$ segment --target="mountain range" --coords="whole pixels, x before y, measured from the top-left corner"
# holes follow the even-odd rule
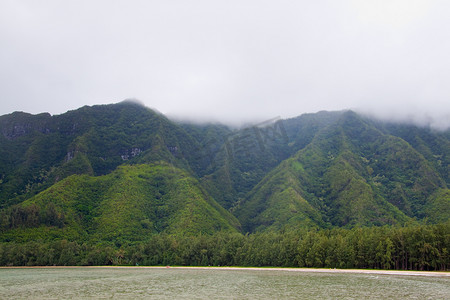
[[[410,124],[382,122],[350,111],[322,112],[301,115],[290,119],[277,118],[239,129],[220,124],[199,124],[176,122],[155,111],[133,102],[126,101],[117,104],[89,106],[57,115],[16,112],[0,117],[0,242],[59,239],[102,241],[139,241],[158,234],[181,235],[213,234],[217,232],[237,232],[246,233],[288,230],[298,228],[320,228],[398,225],[417,223],[443,223],[450,220],[450,130],[439,131]]]

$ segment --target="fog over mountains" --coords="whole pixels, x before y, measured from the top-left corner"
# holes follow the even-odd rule
[[[222,122],[239,126],[243,123],[264,121],[279,116],[286,119],[305,113],[351,109],[359,113],[367,113],[387,121],[399,121],[445,129],[450,127],[450,75],[449,2],[441,0],[390,0],[368,1],[343,0],[297,1],[228,1],[221,3],[202,0],[185,1],[68,1],[48,0],[43,2],[23,1],[0,1],[0,38],[3,42],[0,48],[0,115],[19,110],[36,114],[44,111],[59,114],[86,105],[117,102],[130,97],[141,99],[146,106],[156,108],[166,115],[184,119]]]

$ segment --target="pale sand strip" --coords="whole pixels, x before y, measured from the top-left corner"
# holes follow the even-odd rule
[[[28,268],[32,269],[39,268],[109,268],[146,269],[182,269],[205,270],[235,270],[244,271],[248,270],[253,271],[275,271],[292,272],[315,273],[334,273],[338,274],[343,273],[366,274],[381,275],[413,276],[447,277],[450,277],[450,272],[444,271],[426,271],[382,270],[354,269],[331,269],[309,268],[280,268],[264,267],[260,268],[256,267],[219,267],[175,266],[38,266],[28,267],[0,267],[0,269],[24,269]]]
[[[188,269],[199,269],[206,270],[210,269],[219,270],[244,270],[267,271],[282,271],[293,272],[316,273],[352,273],[367,274],[388,275],[411,276],[423,276],[446,277],[450,277],[450,272],[436,271],[437,272],[429,271],[413,271],[391,270],[377,270],[355,269],[330,269],[308,268],[275,268],[267,267],[269,268],[246,267],[188,267],[169,266],[165,267],[148,267],[151,268],[165,268]],[[147,267],[135,267],[138,268],[149,268]]]

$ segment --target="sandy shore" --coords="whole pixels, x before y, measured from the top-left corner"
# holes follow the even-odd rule
[[[450,277],[450,272],[438,271],[414,271],[392,270],[378,270],[356,269],[330,269],[308,268],[278,268],[240,267],[196,267],[174,266],[72,266],[34,266],[32,267],[0,267],[0,270],[5,269],[18,268],[22,269],[27,268],[33,269],[38,268],[127,268],[144,269],[148,268],[155,269],[186,269],[209,270],[236,270],[269,271],[298,272],[309,273],[348,273],[363,274],[386,275],[411,276]]]
[[[443,272],[421,271],[412,271],[390,270],[376,270],[354,269],[329,269],[307,268],[269,268],[247,267],[173,267],[169,266],[167,267],[149,267],[152,268],[168,268],[191,269],[205,269],[228,270],[246,270],[269,271],[278,271],[293,272],[316,273],[352,273],[367,274],[390,275],[413,276],[427,276],[446,277],[450,277],[450,272]],[[136,267],[139,268],[147,268],[145,267]]]

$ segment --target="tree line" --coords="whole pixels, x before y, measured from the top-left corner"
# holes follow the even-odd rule
[[[226,233],[220,232],[213,235],[183,236],[159,234],[149,237],[146,241],[117,245],[108,242],[96,243],[62,240],[47,242],[36,241],[24,243],[0,243],[0,265],[7,266],[102,265],[141,265],[220,266],[289,267],[344,268],[414,270],[450,270],[450,221],[444,224],[432,225],[422,225],[407,227],[375,227],[344,229],[340,228],[316,230],[301,229],[293,231],[267,232],[250,234]]]

